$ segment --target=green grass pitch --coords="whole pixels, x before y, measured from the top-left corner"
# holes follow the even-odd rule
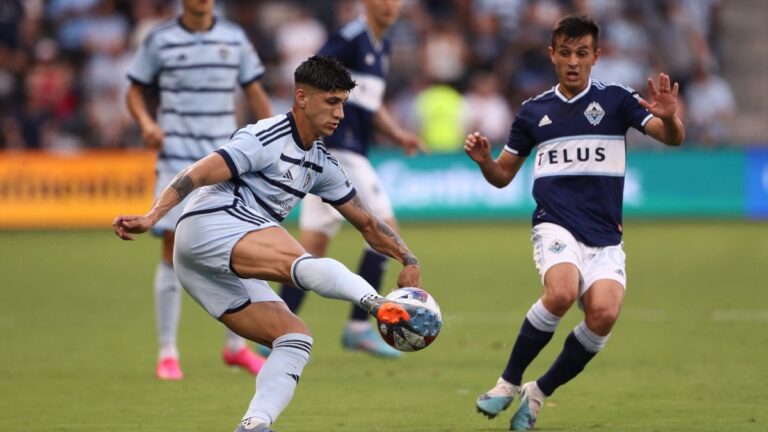
[[[0,431],[154,432],[233,431],[255,390],[253,377],[225,368],[220,359],[224,329],[185,294],[179,340],[185,379],[180,382],[159,382],[153,378],[155,355],[152,280],[160,242],[148,237],[122,243],[107,230],[67,232],[0,232]],[[629,285],[622,315],[607,346],[581,375],[547,400],[536,428],[543,431],[768,431],[768,224],[742,222],[628,221],[625,240]],[[343,351],[338,340],[349,305],[312,295],[301,314],[314,332],[315,348],[293,401],[274,426],[279,431],[504,431],[516,404],[492,422],[475,413],[474,398],[494,383],[502,369],[525,312],[541,292],[531,257],[528,224],[521,222],[480,224],[411,224],[403,226],[404,238],[422,261],[424,286],[439,301],[444,315],[443,332],[430,348],[392,362]],[[534,379],[548,367],[561,348],[565,336],[582,317],[575,307],[562,322],[553,340],[532,365],[524,378]],[[347,227],[332,245],[331,255],[354,268],[363,241]],[[384,285],[393,289],[398,265],[392,264]]]

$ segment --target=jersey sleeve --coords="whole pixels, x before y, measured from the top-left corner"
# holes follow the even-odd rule
[[[326,42],[317,53],[318,55],[332,57],[340,61],[345,67],[354,69],[356,58],[355,54],[356,50],[355,44],[350,40],[346,39],[337,32],[332,34]]]
[[[238,82],[244,87],[253,82],[262,78],[265,73],[265,68],[261,60],[250,41],[248,39],[244,32],[240,32],[241,39],[240,47],[241,51],[240,56],[241,61],[240,62],[238,74]]]
[[[356,195],[356,191],[350,182],[346,173],[339,162],[332,156],[328,155],[326,158],[326,163],[320,179],[314,185],[309,192],[320,196],[323,201],[336,206],[346,203]]]
[[[536,143],[535,141],[529,132],[529,128],[524,117],[524,110],[521,109],[516,116],[511,127],[510,133],[506,144],[504,150],[521,157],[528,157]]]
[[[153,84],[161,66],[159,52],[156,39],[150,34],[140,46],[133,59],[128,71],[128,78],[132,81],[148,86]]]
[[[632,89],[628,87],[619,87],[619,91],[622,95],[622,105],[621,109],[624,114],[625,120],[627,124],[627,128],[632,127],[644,133],[644,126],[653,116],[648,110],[639,103],[640,95]]]
[[[264,147],[255,135],[245,128],[242,128],[235,132],[227,144],[214,151],[223,157],[234,178],[249,172],[257,172],[262,170],[274,162],[275,158],[270,149],[277,148],[276,146],[268,147]]]

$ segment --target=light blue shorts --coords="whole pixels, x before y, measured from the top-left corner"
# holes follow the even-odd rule
[[[248,233],[279,225],[275,222],[267,220],[254,209],[238,206],[220,210],[183,216],[176,227],[176,235],[173,261],[176,274],[183,287],[210,315],[217,319],[227,312],[239,310],[250,303],[282,300],[265,281],[256,279],[245,279],[238,276],[232,269],[230,264],[232,251],[237,242]]]

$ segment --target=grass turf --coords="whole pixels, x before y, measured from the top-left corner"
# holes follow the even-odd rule
[[[232,431],[243,413],[254,390],[254,380],[243,372],[226,369],[220,359],[225,331],[185,294],[179,340],[185,379],[180,382],[159,382],[153,378],[155,355],[152,280],[160,242],[146,237],[132,243],[120,242],[108,231],[74,231],[66,232],[0,232],[0,431]],[[536,426],[543,431],[768,431],[766,396],[768,345],[768,224],[740,222],[628,221],[625,236],[629,285],[622,315],[604,352],[596,357],[585,372],[548,399]],[[531,258],[527,223],[405,225],[403,236],[422,261],[424,287],[438,299],[444,314],[443,332],[430,348],[392,362],[343,351],[338,340],[349,305],[311,295],[301,314],[315,334],[315,348],[294,400],[275,425],[278,431],[499,431],[508,429],[508,420],[517,404],[491,422],[474,412],[474,398],[493,384],[503,368],[523,316],[539,294],[539,283]],[[565,317],[552,341],[527,371],[525,379],[533,379],[546,370],[582,314],[575,308]],[[362,242],[353,230],[345,228],[333,244],[330,253],[354,269]],[[393,287],[398,265],[392,263],[384,287]]]

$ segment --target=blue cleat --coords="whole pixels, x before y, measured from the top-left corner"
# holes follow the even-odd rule
[[[508,408],[515,396],[519,391],[519,386],[515,386],[501,378],[497,380],[496,386],[487,392],[479,396],[476,401],[476,405],[477,411],[491,419],[495,417],[501,412]]]
[[[342,344],[345,349],[362,351],[375,356],[385,358],[397,358],[401,357],[402,353],[388,345],[379,335],[374,328],[370,327],[366,330],[361,332],[355,332],[348,329],[345,329],[342,335]]]
[[[534,381],[526,383],[522,387],[521,402],[520,406],[510,421],[510,430],[529,430],[534,427],[538,414],[543,404],[545,396]]]

